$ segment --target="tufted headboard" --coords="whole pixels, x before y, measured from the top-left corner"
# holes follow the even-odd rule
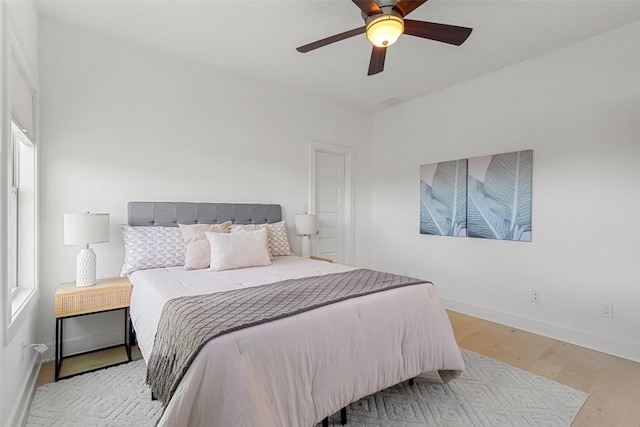
[[[230,220],[237,224],[258,224],[278,222],[282,220],[281,206],[274,204],[248,204],[214,203],[168,202],[144,202],[134,201],[128,203],[128,225],[135,226],[169,226],[176,227],[180,224],[213,224],[220,223]]]

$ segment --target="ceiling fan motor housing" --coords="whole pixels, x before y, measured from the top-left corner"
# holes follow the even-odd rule
[[[367,25],[373,20],[383,15],[387,15],[392,14],[401,18],[404,18],[400,13],[393,8],[396,2],[393,0],[392,4],[379,6],[383,14],[376,14],[369,16],[364,12],[362,10],[361,15]]]

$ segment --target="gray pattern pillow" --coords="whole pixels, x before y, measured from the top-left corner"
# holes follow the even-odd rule
[[[269,224],[267,226],[269,233],[269,248],[272,256],[286,256],[291,255],[290,247],[289,245],[287,229],[285,221],[280,221],[280,222]]]
[[[122,228],[125,247],[125,257],[121,275],[124,276],[137,270],[177,266],[184,265],[185,260],[186,248],[182,233],[178,227],[142,226],[135,226],[123,225]]]

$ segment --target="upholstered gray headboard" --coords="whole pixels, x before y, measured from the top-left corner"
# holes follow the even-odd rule
[[[237,224],[258,224],[278,222],[282,220],[281,206],[274,204],[246,204],[212,203],[166,202],[142,202],[134,201],[128,203],[128,225],[135,226],[178,226],[178,224],[213,224],[220,223],[230,220]]]

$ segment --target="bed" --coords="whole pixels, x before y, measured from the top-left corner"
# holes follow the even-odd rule
[[[444,308],[432,284],[428,282],[417,281],[409,285],[349,298],[317,308],[221,334],[203,345],[182,374],[166,405],[159,426],[312,426],[351,403],[378,391],[430,371],[439,371],[444,380],[455,378],[465,367]],[[365,271],[347,266],[288,255],[274,257],[269,265],[219,271],[203,269],[186,270],[176,258],[160,266],[143,262],[133,271],[125,271],[133,285],[130,314],[141,353],[149,366],[153,365],[155,351],[160,347],[163,313],[172,302],[182,299],[201,299],[291,283],[290,279],[331,281],[338,277]],[[128,206],[128,228],[139,230],[150,226],[173,234],[178,224],[219,224],[229,220],[236,224],[281,224],[282,217],[280,205],[161,202],[130,202]],[[127,255],[133,251],[144,257],[145,244],[125,239]],[[150,245],[165,244],[157,235]]]

